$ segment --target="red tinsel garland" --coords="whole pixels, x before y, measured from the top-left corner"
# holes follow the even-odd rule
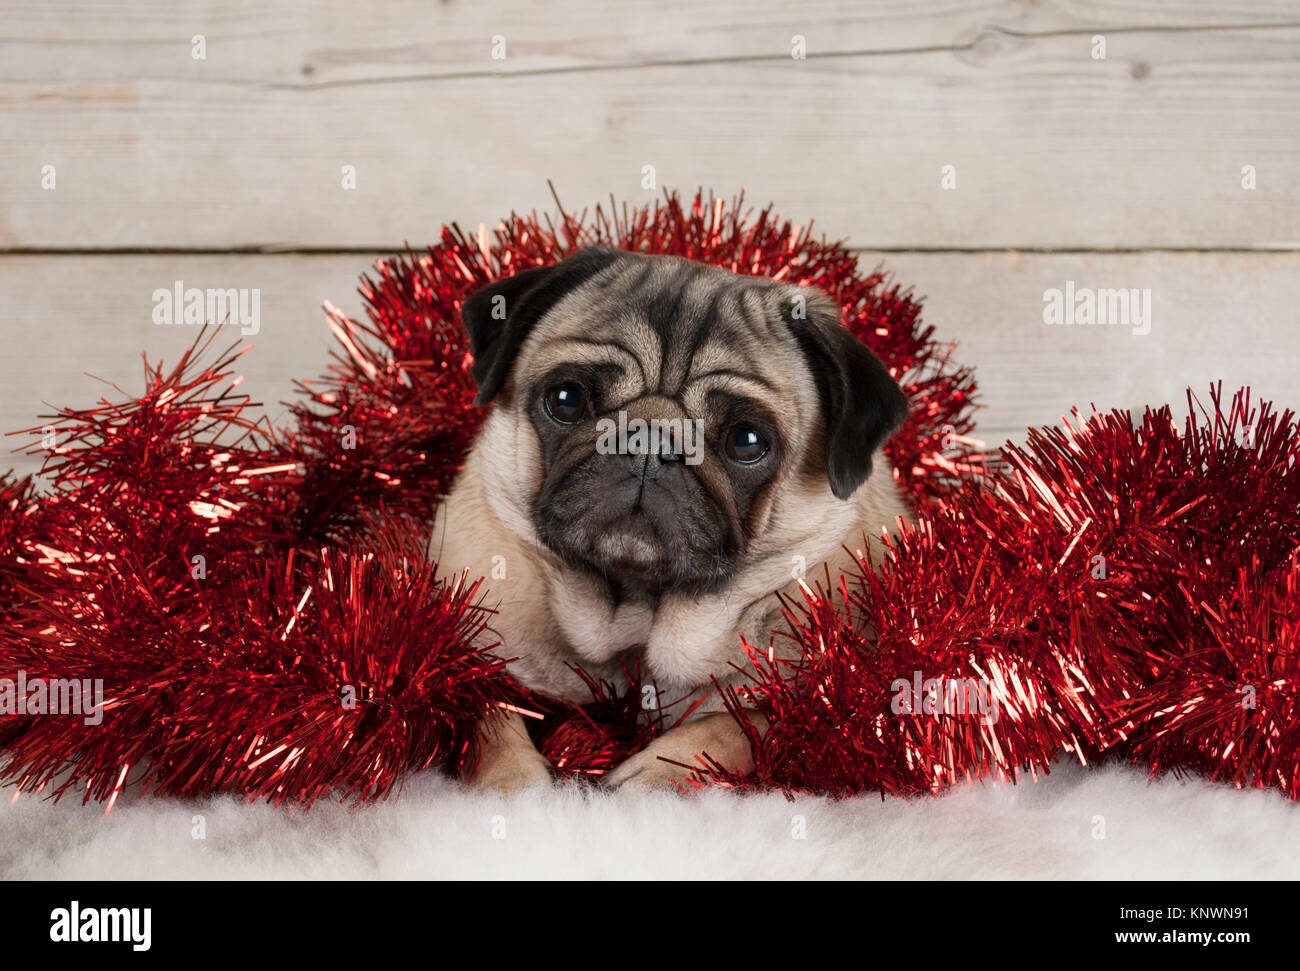
[[[885,557],[790,609],[791,629],[803,648],[801,662],[784,665],[753,649],[752,685],[731,693],[731,706],[750,705],[766,715],[773,727],[754,742],[758,771],[746,784],[770,784],[793,790],[924,792],[964,779],[1045,771],[1062,752],[1084,761],[1102,755],[1163,768],[1195,768],[1241,785],[1276,786],[1294,798],[1300,793],[1300,648],[1297,638],[1297,548],[1300,541],[1300,439],[1293,414],[1252,408],[1244,391],[1226,409],[1216,388],[1212,415],[1194,405],[1180,430],[1167,407],[1147,412],[1136,425],[1125,411],[1081,417],[1064,429],[1032,429],[1025,446],[1004,448],[1005,465],[981,481],[972,481],[890,543]],[[933,682],[934,712],[898,713],[899,686]],[[867,622],[875,641],[854,633],[849,618]],[[964,690],[943,694],[952,685],[975,685],[977,705]]]
[[[348,548],[298,552],[264,522],[267,496],[302,487],[300,466],[280,461],[266,434],[242,415],[249,401],[230,392],[232,354],[205,365],[188,354],[174,371],[147,370],[147,393],[139,399],[60,415],[61,445],[46,463],[55,490],[38,505],[10,503],[0,537],[16,536],[22,523],[33,531],[9,543],[2,573],[9,598],[0,677],[15,683],[96,678],[104,685],[102,725],[76,715],[7,718],[13,740],[4,773],[24,790],[85,788],[86,798],[114,800],[129,776],[143,788],[185,795],[230,789],[269,799],[307,803],[334,790],[365,796],[386,792],[407,770],[467,757],[474,722],[488,705],[517,697],[498,659],[464,647],[487,619],[475,582],[438,583],[410,524],[397,515],[349,537]]]
[[[862,273],[852,252],[741,203],[671,197],[659,205],[546,218],[513,216],[490,235],[447,227],[431,250],[380,262],[363,282],[366,322],[327,309],[340,346],[328,377],[304,384],[291,428],[273,430],[246,417],[249,401],[234,394],[233,354],[211,354],[207,338],[171,372],[148,368],[141,398],[53,416],[58,447],[45,458],[52,492],[37,497],[29,482],[0,481],[0,681],[90,678],[104,682],[103,725],[72,716],[0,716],[1,776],[21,789],[114,800],[129,778],[147,790],[193,795],[222,790],[305,805],[330,792],[368,799],[386,795],[408,771],[472,759],[472,725],[491,704],[545,716],[537,741],[563,775],[598,775],[667,726],[645,718],[637,691],[618,699],[593,683],[598,701],[577,711],[523,693],[491,655],[464,647],[487,620],[492,593],[449,567],[441,581],[423,560],[425,530],[479,426],[458,307],[480,285],[517,270],[553,262],[589,242],[684,256],[825,289],[843,307],[846,325],[881,356],[909,393],[913,411],[888,453],[919,517],[862,576],[831,578],[790,609],[790,632],[804,646],[802,662],[783,666],[753,648],[753,681],[729,699],[765,712],[772,727],[753,741],[759,771],[743,780],[705,762],[696,775],[729,784],[831,793],[932,791],[958,779],[1043,771],[1062,753],[1132,759],[1159,769],[1188,767],[1297,795],[1297,539],[1300,534],[1296,423],[1240,396],[1174,428],[1170,411],[1089,416],[1065,431],[1039,430],[988,468],[970,435],[974,381],[920,323],[918,303],[880,272]],[[997,718],[952,703],[899,709],[899,684],[914,679],[975,684]],[[858,619],[877,632],[873,643],[852,632]]]

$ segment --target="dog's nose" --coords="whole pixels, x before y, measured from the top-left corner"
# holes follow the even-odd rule
[[[649,451],[637,452],[629,452],[626,456],[627,467],[631,476],[642,479],[655,479],[662,475],[673,464],[682,461],[682,455],[677,451],[670,449],[666,444],[658,454]]]
[[[691,420],[678,402],[661,395],[651,394],[628,404],[618,413],[619,447],[627,473],[638,479],[647,480],[659,478],[674,467],[687,462],[695,438],[695,426],[686,427]]]

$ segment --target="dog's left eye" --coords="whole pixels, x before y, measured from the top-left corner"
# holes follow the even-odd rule
[[[575,424],[581,420],[585,405],[585,394],[583,388],[575,383],[567,382],[548,389],[544,397],[544,402],[547,413],[554,420],[562,424]]]
[[[747,425],[737,425],[729,433],[726,440],[726,450],[729,457],[742,464],[755,464],[768,452],[768,442],[757,429]]]

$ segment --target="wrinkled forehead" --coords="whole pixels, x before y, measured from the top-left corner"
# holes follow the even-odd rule
[[[685,399],[716,388],[789,406],[788,398],[805,399],[815,392],[803,358],[783,318],[796,291],[762,278],[748,277],[680,258],[633,256],[623,257],[560,300],[538,325],[521,352],[521,373],[534,378],[564,364],[611,365],[622,373],[618,383],[627,398],[649,393]]]

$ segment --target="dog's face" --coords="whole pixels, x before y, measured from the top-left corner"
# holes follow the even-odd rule
[[[731,273],[689,260],[589,248],[554,266],[528,270],[477,291],[465,304],[463,315],[470,336],[480,405],[495,400],[496,448],[517,452],[493,465],[514,470],[491,484],[507,511],[506,524],[566,563],[602,575],[620,591],[716,590],[728,582],[763,538],[790,517],[818,520],[818,506],[843,505],[871,474],[871,454],[902,421],[907,400],[879,360],[839,325],[838,311],[821,292]]]

